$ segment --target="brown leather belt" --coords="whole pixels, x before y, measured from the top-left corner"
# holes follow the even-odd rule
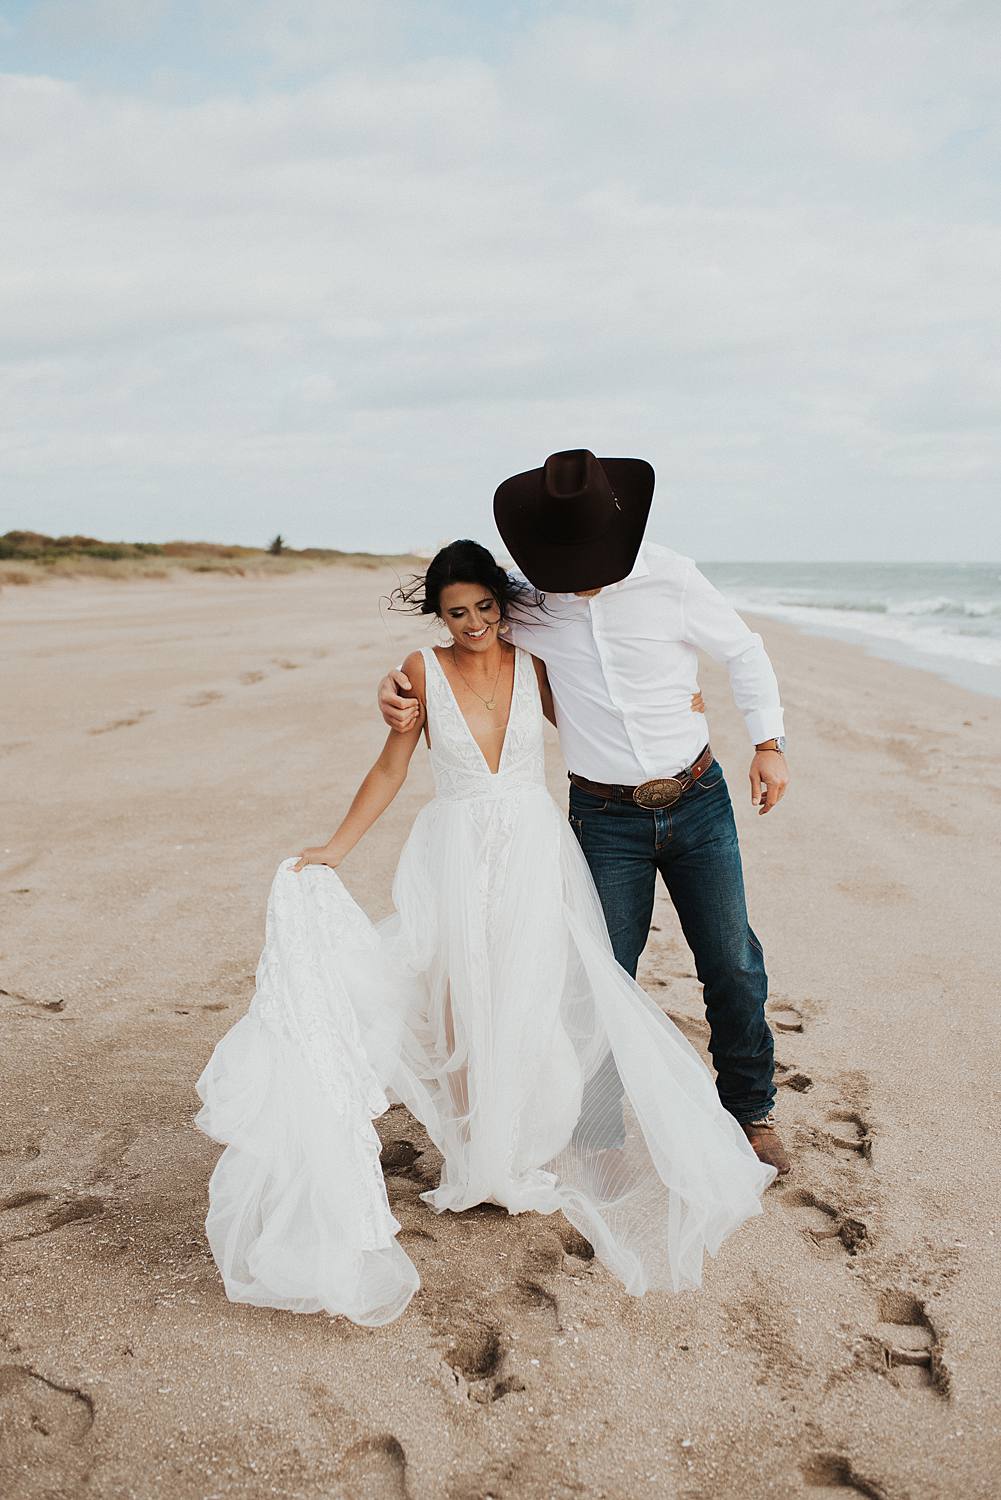
[[[658,809],[671,806],[700,778],[713,762],[711,747],[707,744],[693,763],[673,777],[654,778],[634,787],[594,782],[573,773],[568,773],[571,782],[584,791],[604,799],[627,802],[649,809]]]

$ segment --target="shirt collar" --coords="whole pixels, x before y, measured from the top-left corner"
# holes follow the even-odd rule
[[[650,567],[645,555],[645,550],[642,543],[632,569],[626,578],[605,586],[601,593],[609,593],[619,589],[633,580],[649,575]],[[576,593],[558,593],[556,597],[565,602],[576,600]],[[590,600],[581,600],[580,603],[590,603]]]

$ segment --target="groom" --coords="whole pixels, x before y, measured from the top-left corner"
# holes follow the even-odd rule
[[[586,449],[552,454],[542,467],[505,479],[495,493],[494,514],[500,534],[523,575],[545,599],[545,610],[519,613],[511,619],[509,640],[538,656],[547,667],[570,786],[570,820],[591,869],[617,960],[633,977],[649,933],[658,872],[668,888],[702,983],[720,1100],[742,1127],[758,1157],[786,1174],[791,1166],[771,1113],[775,1097],[773,1039],[764,1014],[767,980],[761,947],[748,922],[736,827],[723,773],[709,749],[707,720],[690,709],[699,648],[728,667],[732,691],[755,749],[750,769],[751,799],[762,815],[778,804],[788,785],[779,687],[760,637],[753,633],[689,559],[643,538],[655,486],[653,468],[641,459],[598,459]],[[415,710],[405,675],[393,671],[379,684],[380,709],[390,728],[409,728]]]

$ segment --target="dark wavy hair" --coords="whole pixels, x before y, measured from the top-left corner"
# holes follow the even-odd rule
[[[393,591],[389,598],[389,608],[427,615],[439,615],[441,594],[445,587],[454,583],[476,584],[491,594],[497,602],[502,619],[507,619],[517,607],[544,608],[542,598],[530,584],[512,578],[496,561],[487,548],[469,538],[450,542],[436,554],[424,575],[416,575]]]

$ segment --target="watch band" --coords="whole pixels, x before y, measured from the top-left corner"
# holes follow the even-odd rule
[[[755,745],[756,751],[769,750],[776,751],[780,753],[784,753],[786,745],[786,740],[784,735],[780,736],[774,737]]]

